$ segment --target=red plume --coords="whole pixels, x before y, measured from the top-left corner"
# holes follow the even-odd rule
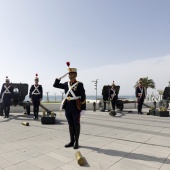
[[[69,67],[70,66],[70,62],[66,62],[66,65]]]
[[[36,75],[37,76],[38,76],[37,72]]]

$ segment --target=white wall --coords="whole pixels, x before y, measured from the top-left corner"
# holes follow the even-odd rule
[[[54,111],[59,111],[60,104],[45,104],[43,105],[49,109],[49,110]],[[13,113],[20,113],[24,112],[24,110],[22,106],[11,106],[11,108],[10,112]],[[134,103],[130,103],[128,104],[124,104],[124,109],[132,109],[136,108],[136,105]],[[88,103],[86,106],[86,110],[93,110],[93,105],[92,103]],[[153,103],[151,102],[147,102],[148,105],[152,107],[153,107]],[[40,111],[44,111],[43,110],[40,106]],[[97,110],[99,110],[98,104],[97,106]],[[32,111],[32,105],[31,107],[31,113]],[[144,105],[143,107],[145,107]],[[158,106],[158,103],[157,104]]]

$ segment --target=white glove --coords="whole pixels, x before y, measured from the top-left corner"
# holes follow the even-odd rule
[[[80,115],[84,115],[85,114],[85,110],[81,110]]]
[[[65,74],[59,78],[60,80],[67,76],[68,73]]]

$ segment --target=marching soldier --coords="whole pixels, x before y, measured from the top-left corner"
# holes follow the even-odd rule
[[[68,71],[70,71],[63,76],[58,79],[58,77],[55,81],[52,87],[64,89],[65,91],[65,98],[64,98],[60,108],[60,111],[62,108],[65,109],[65,115],[67,119],[69,125],[70,141],[69,143],[65,145],[66,149],[68,147],[73,147],[74,149],[78,149],[79,145],[78,143],[79,139],[80,131],[80,116],[85,113],[86,107],[86,99],[85,90],[82,82],[80,82],[76,80],[77,74],[77,70],[76,68],[68,68]],[[64,83],[60,83],[60,80],[66,76],[68,73],[69,75],[69,77],[70,81]],[[68,67],[69,67],[70,63],[68,61],[67,63]]]
[[[138,86],[136,87],[136,91],[135,92],[138,104],[138,114],[142,114],[142,107],[144,102],[145,96],[145,92],[144,88],[141,83],[141,81],[138,81]]]
[[[112,106],[113,111],[115,111],[115,106],[118,99],[118,94],[116,90],[116,85],[115,87],[114,80],[111,87],[109,90],[109,99],[111,100]]]
[[[31,99],[33,105],[34,119],[34,120],[38,119],[39,107],[41,101],[43,97],[43,90],[42,86],[38,84],[39,80],[38,75],[37,73],[35,79],[35,84],[31,86],[29,94],[29,98]]]
[[[10,81],[8,77],[7,75],[6,80],[5,82],[2,86],[0,97],[1,98],[3,103],[3,107],[5,114],[4,118],[9,118],[10,107],[11,101],[13,97],[13,88],[11,84],[10,86]]]

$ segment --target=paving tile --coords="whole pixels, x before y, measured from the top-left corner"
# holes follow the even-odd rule
[[[34,151],[42,154],[46,154],[47,153],[55,150],[55,148],[48,145],[43,144],[39,143],[32,145],[28,147],[27,148]]]
[[[13,163],[14,164],[24,161],[28,159],[33,158],[31,156],[26,154],[27,153],[23,153],[17,150],[13,151],[7,153],[1,154],[1,157],[8,161],[9,162]]]
[[[62,166],[61,165],[60,169],[65,170],[79,170],[84,168],[78,167],[80,168],[70,165],[66,164]]]
[[[86,163],[84,166],[81,166],[77,163],[77,160],[75,160],[71,162],[68,164],[69,165],[68,168],[70,168],[70,167],[73,168],[73,170],[74,170],[74,168],[76,169],[77,168],[77,169],[87,169],[88,168],[89,170],[99,170],[99,168],[92,165],[90,165],[88,161]],[[75,167],[73,168],[73,167]],[[62,167],[61,168],[62,168]],[[65,169],[64,170],[65,170]]]
[[[61,161],[67,163],[71,162],[73,159],[63,156],[59,154],[57,154],[53,152],[47,154],[46,155]]]
[[[162,165],[162,167],[158,170],[170,170],[170,165],[167,165],[166,164]]]
[[[163,146],[170,147],[170,138],[164,137],[157,135],[155,136],[154,136],[150,139],[147,141],[147,143],[156,145],[161,146]]]
[[[43,169],[39,168],[38,167],[31,164],[27,162],[21,162],[23,163],[19,163],[9,167],[8,167],[3,170],[41,170]]]
[[[18,149],[20,152],[25,153],[28,155],[29,155],[34,158],[35,157],[37,157],[41,155],[41,153],[33,150],[31,149],[29,148],[31,147],[27,148],[28,147],[24,148]]]
[[[61,166],[65,164],[65,162],[61,161],[58,160],[49,156],[43,155],[32,159],[30,159],[26,162],[32,163],[30,164],[34,164],[33,165],[45,170],[52,170]]]
[[[133,161],[126,159],[122,159],[122,160],[113,165],[109,168],[107,169],[110,170],[157,170],[159,169],[155,168],[139,163],[137,163]]]
[[[0,158],[0,168],[4,168],[12,165],[12,163],[8,161],[1,157]]]
[[[1,139],[0,142],[0,170],[24,170],[22,169],[37,170],[41,169],[48,170],[64,170],[71,169],[76,170],[81,169],[108,170],[106,169],[123,170],[159,170],[157,169],[164,170],[170,169],[170,118],[166,118],[146,115],[137,115],[136,110],[130,114],[125,113],[124,115],[119,114],[115,117],[109,116],[108,112],[88,111],[86,115],[81,117],[81,131],[79,143],[80,146],[78,150],[74,150],[73,148],[65,148],[64,146],[69,140],[69,131],[67,122],[65,116],[60,117],[59,111],[57,114],[57,124],[53,125],[42,125],[40,118],[38,121],[34,121],[32,116],[23,115],[22,113],[11,114],[9,119],[4,120],[1,116],[0,118],[0,128],[4,130],[0,132]],[[82,167],[78,164],[75,155],[77,151],[80,151],[82,155],[86,160],[86,165]],[[23,121],[29,121],[30,125],[29,127],[24,126],[20,123]]]
[[[133,132],[131,132],[127,130],[123,130],[113,129],[111,130],[110,130],[107,132],[103,134],[102,135],[102,136],[107,137],[109,137],[115,139],[122,139],[132,133]]]
[[[140,142],[146,142],[150,139],[152,139],[150,138],[154,136],[149,134],[144,133],[146,134],[142,133],[134,132],[130,134],[125,136],[125,137],[122,138],[125,140],[133,141]]]

